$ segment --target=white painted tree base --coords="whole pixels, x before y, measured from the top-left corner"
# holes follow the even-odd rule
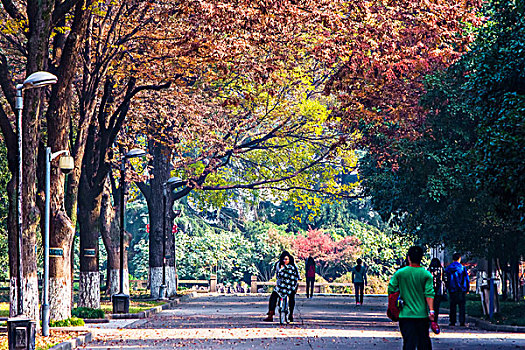
[[[23,287],[23,315],[27,316],[27,317],[37,321],[37,325],[39,325],[39,315],[38,282],[36,277],[32,277],[24,280],[22,285]],[[14,317],[18,314],[17,310],[18,304],[16,283],[18,278],[14,277],[10,279],[10,316]]]
[[[10,314],[9,312],[10,317],[13,317],[17,315],[17,308],[18,300],[16,290],[16,278],[11,276],[9,288],[10,287],[9,293],[10,307]]]
[[[100,307],[100,272],[96,271],[97,272],[79,272],[79,286],[78,303],[78,307],[85,307],[99,309]]]
[[[49,291],[50,317],[51,320],[61,320],[66,319],[71,317],[71,282],[69,277],[64,277],[60,278],[50,278],[49,285],[50,286]]]
[[[163,276],[163,267],[150,267],[150,288],[151,297],[155,299],[160,297],[159,291],[162,284]],[[166,281],[167,287],[166,292],[166,296],[169,297],[176,295],[175,272],[175,268],[172,266],[166,266]]]
[[[111,296],[120,292],[120,270],[118,269],[113,269],[109,270],[109,279],[110,287],[107,294]],[[124,270],[124,286],[123,290],[124,294],[130,295],[129,294],[129,277],[128,270]]]
[[[173,266],[167,266],[166,269],[167,292],[167,297],[172,297],[176,295],[176,283],[175,267]]]

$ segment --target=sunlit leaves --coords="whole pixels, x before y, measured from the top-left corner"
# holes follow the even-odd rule
[[[348,15],[343,28],[346,32],[346,38],[351,38],[347,59],[337,75],[332,81],[332,91],[336,91],[341,102],[340,112],[347,127],[351,130],[358,130],[363,134],[362,142],[372,150],[382,154],[387,160],[391,143],[400,138],[414,139],[419,136],[417,129],[424,122],[425,114],[419,105],[419,98],[424,92],[424,76],[447,67],[458,59],[472,38],[468,33],[469,25],[479,22],[476,12],[479,2],[461,1],[447,2],[435,0],[431,1],[381,1],[371,0],[348,2]]]

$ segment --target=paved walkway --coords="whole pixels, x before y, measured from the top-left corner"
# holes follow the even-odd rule
[[[175,348],[198,349],[401,349],[401,340],[396,324],[389,321],[385,315],[386,297],[373,297],[365,298],[365,305],[357,308],[353,303],[353,298],[345,297],[316,297],[309,299],[298,297],[294,324],[281,326],[276,322],[269,324],[262,321],[267,308],[267,297],[243,296],[203,296],[184,302],[171,310],[166,310],[149,319],[118,324],[117,329],[100,328],[94,329],[95,341],[84,347],[90,349],[171,349]],[[432,337],[434,349],[510,349],[525,348],[525,334],[512,334],[488,332],[473,328],[450,328],[444,326],[440,335]],[[439,324],[448,325],[448,317],[442,317]]]

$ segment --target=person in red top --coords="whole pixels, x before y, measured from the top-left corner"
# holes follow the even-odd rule
[[[311,299],[313,295],[315,278],[316,270],[315,262],[312,256],[311,256],[307,259],[305,268],[306,272],[306,297]]]

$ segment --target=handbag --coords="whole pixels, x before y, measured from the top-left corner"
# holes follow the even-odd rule
[[[396,292],[388,295],[388,300],[387,317],[393,321],[395,322],[399,321],[399,317],[403,302],[400,298],[400,292]]]

